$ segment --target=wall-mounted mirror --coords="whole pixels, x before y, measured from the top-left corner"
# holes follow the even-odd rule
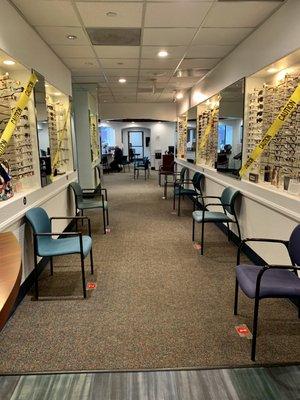
[[[242,151],[244,111],[244,92],[245,80],[242,79],[227,87],[220,92],[219,112],[218,133],[218,150],[216,166],[218,171],[230,174],[237,177],[242,164]]]
[[[197,136],[196,132],[197,114],[197,106],[194,107],[190,109],[189,108],[187,119],[187,139],[186,144],[187,148],[186,155],[186,160],[191,163],[195,164],[196,160],[196,142]]]
[[[48,126],[48,122],[46,101],[45,80],[43,76],[36,72],[35,73],[38,79],[38,80],[34,88],[34,97],[35,103],[37,124],[38,134],[39,158],[40,162],[41,184],[42,187],[47,185],[52,182],[50,178],[51,174],[51,167],[50,144]]]

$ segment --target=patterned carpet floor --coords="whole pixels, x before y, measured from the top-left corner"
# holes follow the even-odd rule
[[[149,180],[133,181],[131,173],[105,175],[105,185],[108,189],[111,233],[103,236],[100,213],[92,211],[88,214],[92,219],[95,274],[91,276],[87,265],[87,281],[96,282],[97,288],[88,292],[88,299],[83,301],[79,256],[74,255],[55,259],[54,274],[51,278],[47,267],[40,278],[40,295],[45,298],[37,302],[32,300],[32,292],[28,294],[0,334],[0,373],[17,373],[51,371],[132,370],[143,369],[214,367],[250,365],[250,340],[237,336],[235,326],[244,322],[251,328],[253,302],[241,295],[239,316],[234,317],[232,313],[235,275],[236,248],[216,226],[209,224],[206,230],[206,254],[201,257],[191,242],[191,203],[187,200],[183,201],[181,218],[173,214],[171,200],[162,200],[162,189],[157,186],[157,177],[153,172]],[[257,364],[300,362],[299,332],[299,322],[296,309],[286,300],[264,300],[261,305],[257,349]]]

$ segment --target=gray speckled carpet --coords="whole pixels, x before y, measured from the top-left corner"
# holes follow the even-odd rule
[[[233,317],[234,272],[236,249],[218,228],[210,224],[206,231],[206,254],[202,258],[193,247],[191,240],[191,204],[187,199],[183,204],[181,217],[171,214],[171,200],[162,200],[162,188],[158,187],[155,173],[146,183],[143,179],[134,182],[128,172],[104,176],[109,196],[111,233],[104,236],[98,222],[102,220],[98,213],[90,212],[93,226],[94,254],[96,269],[94,277],[87,273],[87,281],[96,281],[97,289],[89,292],[88,300],[82,300],[82,294],[79,256],[73,256],[55,259],[54,277],[49,276],[49,269],[45,270],[40,280],[40,291],[47,299],[36,302],[28,295],[0,334],[0,373],[20,373],[24,372],[135,369],[236,366],[250,364],[250,340],[238,338],[234,328],[238,323],[246,323],[251,328],[253,302],[240,296],[240,316]],[[300,362],[299,332],[299,322],[295,308],[288,301],[276,300],[265,300],[261,306],[259,326],[260,330],[257,346],[257,363]],[[54,297],[61,295],[68,297],[61,299]]]

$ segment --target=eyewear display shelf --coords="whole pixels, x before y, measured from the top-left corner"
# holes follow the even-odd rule
[[[97,124],[97,115],[90,113],[89,118],[89,128],[90,136],[91,154],[91,158],[93,165],[99,163],[100,155],[100,146],[98,129]]]
[[[46,93],[47,115],[49,135],[50,152],[52,163],[52,173],[55,169],[59,175],[73,170],[72,142],[71,137],[70,112],[70,102],[68,96],[61,93],[55,88],[48,84],[46,84]]]
[[[36,124],[34,107],[33,94],[30,99],[22,114],[18,123],[4,153],[0,159],[3,166],[5,167],[12,179],[12,186],[15,193],[22,192],[39,186],[39,166],[37,146]],[[1,71],[0,82],[0,136],[1,136],[11,115],[12,110],[15,107],[20,95],[24,89],[30,74],[28,70],[21,70],[8,74]]]
[[[217,100],[215,102],[211,101],[200,104],[197,107],[197,133],[196,156],[196,165],[204,165],[209,167],[214,168],[217,156],[218,136],[218,115]],[[201,145],[202,141],[205,136],[207,129],[210,129],[205,145],[202,148]]]

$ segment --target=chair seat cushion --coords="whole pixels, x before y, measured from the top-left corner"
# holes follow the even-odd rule
[[[292,271],[281,269],[274,269],[276,268],[265,271],[262,277],[260,288],[260,298],[269,297],[295,297],[300,296],[300,279]],[[236,274],[239,285],[244,293],[250,298],[255,298],[255,293],[257,276],[259,272],[263,267],[262,266],[248,265],[240,265],[236,267]]]
[[[184,188],[181,187],[180,192],[181,195],[186,195],[193,196],[197,195],[197,193],[194,189]],[[176,187],[175,185],[175,195],[179,196],[179,187]]]
[[[41,238],[39,240],[39,250],[38,255],[43,257],[48,256],[56,256],[69,254],[80,253],[80,241],[79,236],[75,236],[71,237],[66,237],[58,239],[53,239],[49,237]],[[88,255],[92,246],[92,240],[90,236],[83,236],[83,253],[85,257]]]
[[[229,216],[224,213],[220,212],[216,212],[206,211],[204,215],[204,221],[207,222],[234,222]],[[194,220],[199,223],[202,222],[203,211],[194,211],[192,215]]]
[[[102,200],[98,197],[97,199],[83,199],[82,201],[78,202],[78,209],[90,209],[99,208],[103,208]],[[106,201],[104,201],[104,209],[108,209],[108,205]]]

